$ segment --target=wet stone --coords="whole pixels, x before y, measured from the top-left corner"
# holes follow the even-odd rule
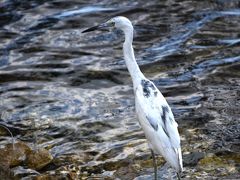
[[[51,163],[51,162],[53,158],[51,154],[50,154],[48,150],[44,149],[39,149],[35,151],[30,151],[32,152],[28,155],[27,160],[27,165],[28,167],[36,170],[40,170],[41,169],[50,163]]]
[[[53,171],[48,171],[47,173],[39,175],[34,177],[34,180],[47,180],[64,179],[69,179],[71,180],[80,179],[80,176],[82,180],[83,179],[80,172],[80,167],[72,164],[72,165],[63,166]]]
[[[134,178],[138,172],[131,166],[124,166],[126,167],[122,167],[117,170],[115,174],[115,176],[120,178],[123,179],[134,179]]]
[[[0,126],[0,136],[4,136],[9,134],[7,131],[7,130]]]
[[[7,166],[9,165],[4,165],[4,163],[3,163],[1,164],[0,165],[0,176],[1,178],[6,180],[11,179],[12,179],[12,175],[9,167]]]
[[[235,164],[231,162],[225,157],[216,156],[215,154],[209,154],[209,155],[199,161],[198,166],[199,170],[202,170],[209,173],[210,174],[216,174],[216,172],[219,176],[221,174],[223,176],[228,175],[226,174],[231,173],[233,174],[237,172],[238,171],[235,166]]]
[[[36,176],[32,179],[37,180],[51,180],[60,179],[63,177],[59,177],[55,175],[45,174],[37,176]]]
[[[85,164],[83,163],[87,161],[87,157],[83,154],[79,155],[81,154],[76,155],[72,154],[73,155],[69,154],[67,156],[65,155],[55,157],[52,162],[55,166],[60,167],[58,166],[66,165],[67,162],[70,162],[78,164]]]
[[[29,146],[22,142],[18,142],[14,144],[14,147],[13,144],[7,144],[4,148],[0,149],[0,157],[1,161],[0,164],[4,164],[10,167],[17,166],[19,165],[26,160],[27,155],[31,152],[31,150]]]
[[[200,160],[204,158],[204,153],[202,152],[193,152],[189,154],[183,156],[183,162],[184,166],[196,166],[199,161]]]

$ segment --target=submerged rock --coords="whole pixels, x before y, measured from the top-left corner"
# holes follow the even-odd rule
[[[204,153],[202,152],[193,152],[189,154],[183,156],[183,162],[184,166],[194,166],[198,164],[196,163],[200,162],[198,161],[204,158]]]
[[[12,144],[8,144],[4,146],[4,147],[0,149],[0,179],[14,179],[24,177],[31,174],[35,175],[36,174],[40,174],[35,170],[40,170],[51,162],[53,158],[49,152],[48,151],[44,149],[40,149],[36,151],[33,151],[28,145],[23,142],[19,142]],[[23,165],[28,165],[24,168]]]
[[[44,174],[39,175],[34,177],[33,179],[36,180],[48,180],[65,179],[73,180],[78,179],[85,179],[79,176],[81,175],[80,170],[81,170],[79,166],[73,164],[71,165],[63,166],[53,171],[49,171]]]
[[[235,173],[238,171],[235,165],[235,163],[233,163],[231,158],[223,156],[217,156],[214,154],[209,154],[209,155],[199,161],[198,166],[199,170],[202,171],[208,172],[208,174],[213,174],[211,175],[217,174],[221,176],[225,176],[230,173],[234,174]]]
[[[135,178],[137,173],[138,173],[135,168],[129,165],[127,166],[121,167],[113,174],[117,177],[123,179],[128,179],[126,178],[130,179],[134,179],[134,176]]]
[[[30,151],[32,152],[28,155],[27,160],[27,165],[28,167],[36,170],[40,170],[41,169],[51,162],[53,158],[51,154],[50,154],[48,150],[44,149],[39,149],[35,151]]]
[[[12,174],[10,168],[9,169],[8,165],[0,164],[0,175],[1,179],[8,180],[8,179],[12,179]]]
[[[69,155],[61,155],[54,158],[52,162],[54,165],[58,167],[66,165],[69,161],[70,162],[78,164],[85,164],[83,163],[87,162],[88,158],[85,154],[80,154],[76,155],[72,154],[67,154]]]
[[[4,166],[6,166],[11,167],[20,165],[20,164],[26,160],[27,156],[31,151],[30,147],[24,143],[22,142],[18,142],[14,144],[7,144],[4,148],[0,149],[0,157],[1,161],[0,164],[4,164]]]

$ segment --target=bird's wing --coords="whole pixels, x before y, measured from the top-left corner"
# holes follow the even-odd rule
[[[144,119],[145,123],[144,124],[149,126],[159,135],[161,139],[165,139],[164,144],[165,147],[180,148],[180,138],[177,127],[179,127],[178,126],[175,120],[172,112],[167,102],[160,92],[151,81],[147,80],[144,80],[137,88],[135,92],[136,96],[136,102],[139,110],[140,118]]]

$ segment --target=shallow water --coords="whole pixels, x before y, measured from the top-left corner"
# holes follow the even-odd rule
[[[151,156],[143,133],[137,121],[134,109],[134,99],[131,80],[126,68],[122,55],[123,33],[116,31],[103,33],[98,31],[86,34],[81,34],[82,30],[117,15],[127,16],[133,22],[135,29],[134,47],[137,60],[141,69],[147,77],[154,81],[166,98],[173,110],[181,134],[183,155],[185,170],[182,175],[183,179],[234,179],[239,175],[240,167],[240,139],[239,135],[240,79],[240,2],[235,0],[197,1],[181,1],[173,0],[144,2],[140,1],[111,1],[65,1],[61,0],[51,1],[15,1],[5,0],[0,2],[0,103],[1,123],[9,128],[17,140],[25,142],[31,146],[43,147],[49,150],[53,157],[52,163],[39,171],[40,175],[36,172],[29,172],[26,166],[22,165],[10,170],[15,172],[17,178],[40,176],[52,174],[56,177],[71,179],[70,174],[75,172],[77,179],[95,178],[104,179],[151,179],[153,175]],[[166,178],[170,175],[169,168],[159,156],[159,175]],[[1,137],[0,145],[12,142],[7,134]],[[35,144],[34,136],[38,138]]]

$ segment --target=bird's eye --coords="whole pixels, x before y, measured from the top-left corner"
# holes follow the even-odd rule
[[[111,22],[111,26],[115,27],[113,26],[115,26],[115,22],[113,21]]]

